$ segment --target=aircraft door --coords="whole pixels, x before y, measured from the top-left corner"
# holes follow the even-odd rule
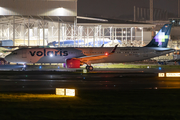
[[[26,52],[26,50],[22,50],[22,58],[26,58],[27,57]]]

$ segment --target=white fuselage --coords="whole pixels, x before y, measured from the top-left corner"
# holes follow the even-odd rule
[[[103,47],[105,48],[25,48],[17,50],[13,52],[5,58],[8,62],[19,63],[65,63],[67,59],[83,57],[84,56],[96,55],[100,55],[111,52],[113,48],[111,47],[107,47],[109,48]],[[117,63],[128,62],[139,61],[155,57],[163,55],[170,53],[174,51],[174,49],[167,48],[151,47],[118,47],[115,52],[116,53],[112,54],[105,58],[93,61],[89,61],[92,63]]]

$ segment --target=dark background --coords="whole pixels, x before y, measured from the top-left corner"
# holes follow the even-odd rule
[[[133,19],[134,7],[135,6],[140,7],[144,7],[149,8],[149,0],[78,0],[78,15],[81,16],[86,16],[107,17],[120,18]],[[168,17],[177,17],[178,11],[178,0],[154,0],[154,8],[162,9],[163,10],[167,10],[168,14]]]

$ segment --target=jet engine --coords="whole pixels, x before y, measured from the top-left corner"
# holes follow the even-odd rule
[[[72,59],[67,59],[66,62],[66,67],[69,68],[80,68],[80,60]]]

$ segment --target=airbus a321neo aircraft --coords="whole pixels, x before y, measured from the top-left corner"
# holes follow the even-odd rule
[[[165,24],[155,37],[154,37],[148,45],[144,47],[117,47],[117,45],[113,48],[114,47],[110,47],[88,48],[75,48],[71,47],[65,48],[23,48],[13,51],[12,53],[5,57],[5,59],[9,62],[26,64],[27,63],[65,63],[66,68],[80,68],[81,65],[86,64],[86,69],[92,71],[93,69],[92,65],[90,64],[97,63],[117,63],[128,62],[139,61],[159,56],[164,55],[170,53],[174,51],[174,49],[167,48],[167,46],[171,29],[172,25],[170,24]]]

